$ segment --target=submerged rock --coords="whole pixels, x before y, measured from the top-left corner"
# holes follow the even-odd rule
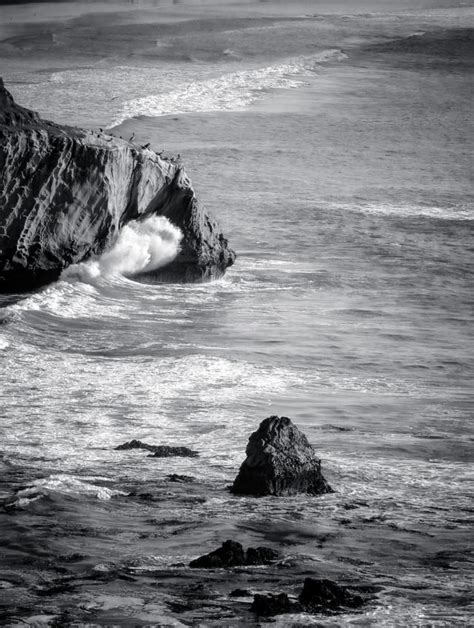
[[[321,464],[305,435],[286,417],[271,416],[263,421],[256,432],[251,435],[246,449],[247,457],[243,463],[231,489],[233,493],[238,494],[259,496],[270,495],[278,496],[305,493],[316,495],[332,492],[332,490],[322,475],[321,470]]]
[[[199,205],[190,181],[180,164],[163,159],[151,150],[105,133],[58,125],[41,119],[37,114],[16,104],[0,78],[0,225],[0,292],[17,292],[27,290],[56,279],[66,267],[100,256],[114,245],[123,227],[132,221],[142,221],[153,216],[165,217],[182,232],[181,248],[176,257],[160,268],[151,269],[147,267],[135,277],[142,281],[200,281],[221,276],[236,258],[218,226]]]
[[[266,565],[278,560],[280,556],[278,552],[270,548],[261,547],[255,548],[249,548],[246,552],[240,543],[230,540],[226,540],[221,547],[211,553],[202,556],[190,562],[189,566],[192,568],[203,568],[207,569],[228,567],[258,565]]]
[[[152,445],[136,440],[132,440],[116,447],[115,450],[125,450],[140,449],[152,452],[152,457],[198,457],[200,453],[187,447],[182,446]]]
[[[320,579],[306,578],[304,584],[303,589],[298,598],[302,606],[308,611],[333,610],[337,610],[344,607],[351,608],[358,608],[364,604],[363,598],[357,595],[352,594],[346,588],[326,579]]]
[[[194,476],[190,476],[181,474],[170,474],[166,476],[166,479],[171,482],[180,483],[191,483],[195,482],[196,478]]]

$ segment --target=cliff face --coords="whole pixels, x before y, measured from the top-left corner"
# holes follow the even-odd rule
[[[164,216],[183,231],[180,254],[169,264],[138,278],[144,281],[200,281],[220,277],[236,258],[218,226],[199,205],[189,179],[180,165],[160,158],[156,153],[112,136],[54,124],[40,119],[37,114],[17,105],[0,80],[0,291],[20,291],[29,289],[56,279],[64,268],[100,254],[113,245],[122,227],[131,220],[142,219],[153,215]]]

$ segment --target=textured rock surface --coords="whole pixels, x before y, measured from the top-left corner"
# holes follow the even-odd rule
[[[294,426],[289,418],[273,416],[263,420],[256,432],[251,435],[246,449],[247,457],[243,463],[231,489],[233,493],[258,496],[269,495],[290,495],[298,493],[321,494],[332,491],[322,475],[320,461],[303,433]]]
[[[251,609],[254,612],[259,616],[272,616],[287,613],[298,612],[299,608],[295,604],[291,602],[287,594],[283,593],[279,593],[277,594],[255,594]]]
[[[205,569],[227,567],[257,565],[265,565],[270,564],[280,557],[279,553],[273,549],[264,547],[250,548],[246,551],[240,543],[230,540],[226,540],[221,547],[211,553],[202,556],[190,562],[190,567],[195,568],[207,568]]]
[[[347,609],[359,608],[366,602],[362,597],[350,593],[346,588],[326,579],[320,579],[306,578],[297,602],[292,601],[286,593],[268,594],[255,594],[251,610],[260,616],[272,616],[287,613],[327,613],[342,612]]]
[[[0,188],[0,291],[22,291],[56,279],[64,268],[71,264],[84,261],[107,250],[115,241],[121,228],[130,221],[155,215],[166,217],[183,232],[180,254],[169,265],[141,276],[142,281],[198,281],[221,276],[236,258],[218,226],[199,206],[190,181],[180,165],[160,158],[156,153],[112,136],[54,124],[40,119],[37,114],[17,105],[0,80],[0,172],[2,184]]]
[[[115,450],[125,450],[140,449],[152,452],[152,457],[197,457],[199,456],[198,452],[187,447],[182,446],[152,445],[136,440],[132,440],[116,447]]]
[[[342,607],[355,608],[362,606],[364,603],[364,599],[357,595],[351,594],[346,588],[326,579],[320,579],[306,578],[304,584],[303,589],[298,598],[302,606],[308,611],[317,612],[323,610],[338,610]]]

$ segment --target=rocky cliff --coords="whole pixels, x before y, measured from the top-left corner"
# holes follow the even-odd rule
[[[218,226],[199,205],[190,182],[181,165],[161,158],[153,151],[103,133],[62,126],[40,119],[38,115],[16,104],[0,80],[0,292],[27,290],[56,279],[67,266],[87,260],[104,252],[114,244],[122,227],[132,220],[141,220],[154,215],[165,217],[182,231],[181,249],[177,257],[166,266],[137,277],[143,281],[199,281],[220,277],[236,258]]]

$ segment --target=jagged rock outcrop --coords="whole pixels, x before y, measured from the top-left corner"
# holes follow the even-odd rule
[[[192,568],[203,568],[207,569],[241,566],[268,565],[271,564],[280,558],[280,554],[275,550],[266,547],[248,548],[246,552],[241,544],[232,540],[228,540],[223,543],[221,547],[208,554],[202,556],[190,562],[189,566]]]
[[[39,115],[16,104],[0,80],[0,291],[24,291],[56,279],[64,268],[101,254],[112,246],[123,226],[133,220],[140,220],[152,216],[164,216],[182,231],[181,249],[177,257],[166,266],[143,274],[140,279],[144,281],[199,281],[219,277],[236,258],[218,226],[199,205],[190,182],[181,165],[161,158],[152,151],[106,134],[59,125],[40,119]]]
[[[332,610],[336,611],[342,608],[357,608],[363,605],[364,601],[361,596],[351,593],[347,588],[327,579],[321,579],[305,578],[303,589],[298,598],[299,602],[307,611],[318,612],[326,610]]]
[[[269,617],[281,614],[292,613],[296,613],[302,610],[299,606],[291,601],[286,593],[279,593],[275,594],[255,594],[251,609],[257,616]]]
[[[251,435],[246,449],[247,459],[243,462],[231,489],[232,493],[258,496],[271,495],[292,495],[298,493],[306,493],[315,495],[333,492],[322,475],[320,462],[304,434],[286,417],[271,416],[263,421],[256,432]]]
[[[311,614],[344,612],[349,609],[355,609],[362,606],[367,602],[361,596],[351,593],[347,588],[327,579],[320,579],[306,578],[301,592],[297,601],[292,601],[286,593],[255,594],[251,610],[260,616],[273,616],[281,614],[306,612]]]

